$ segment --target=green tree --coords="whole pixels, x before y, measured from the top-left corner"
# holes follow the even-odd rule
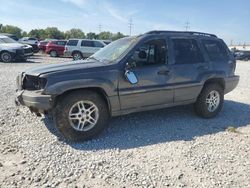
[[[47,38],[46,36],[46,38],[61,39],[65,38],[64,37],[64,33],[57,29],[59,28],[55,27],[47,27],[45,30]]]
[[[28,34],[28,36],[33,37],[40,39],[45,39],[47,37],[46,32],[44,29],[32,29]]]
[[[99,32],[98,39],[104,40],[108,40],[112,38],[112,33],[107,31],[104,31],[100,33]]]
[[[87,33],[86,37],[89,39],[94,39],[98,38],[98,35],[96,33],[90,32],[88,33]]]
[[[17,36],[19,39],[21,36],[21,34],[22,30],[18,27],[10,25],[2,25],[1,23],[1,28],[0,32],[3,33],[8,33],[13,34]]]
[[[65,32],[65,37],[66,39],[73,38],[77,38],[81,39],[86,38],[85,33],[80,29],[74,28],[70,30]]]
[[[126,36],[120,32],[115,33],[117,34],[113,34],[112,39],[113,41],[124,37]]]

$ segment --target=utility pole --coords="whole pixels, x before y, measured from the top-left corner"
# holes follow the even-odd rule
[[[129,29],[130,37],[132,33],[132,29],[133,23],[132,18],[130,18],[128,25]]]
[[[190,22],[188,20],[185,24],[185,29],[187,32],[190,28]]]
[[[102,25],[100,24],[98,25],[99,33],[103,32],[102,31]]]

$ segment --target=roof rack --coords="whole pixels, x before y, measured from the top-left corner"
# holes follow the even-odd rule
[[[150,31],[145,34],[163,34],[161,33],[168,34],[186,34],[195,35],[202,36],[213,37],[217,38],[217,36],[213,34],[205,33],[201,32],[185,31],[166,31],[157,30],[153,31]]]

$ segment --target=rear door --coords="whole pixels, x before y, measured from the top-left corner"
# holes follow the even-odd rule
[[[95,53],[96,51],[94,46],[94,42],[90,40],[82,40],[80,48],[81,48],[81,51],[84,57],[88,57]]]
[[[174,103],[183,102],[187,102],[196,99],[200,91],[202,86],[201,81],[202,76],[208,72],[211,68],[210,63],[206,61],[201,48],[199,41],[194,38],[182,38],[180,37],[176,38],[172,37],[170,41],[172,54],[171,58],[172,62],[171,69],[174,76],[173,77],[172,84],[174,84]]]

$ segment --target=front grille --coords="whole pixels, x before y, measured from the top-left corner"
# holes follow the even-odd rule
[[[22,49],[18,49],[17,51],[16,49],[16,54],[19,55],[23,55],[24,54],[24,50]]]
[[[24,48],[24,53],[27,54],[32,53],[32,48],[26,48],[25,50]]]

